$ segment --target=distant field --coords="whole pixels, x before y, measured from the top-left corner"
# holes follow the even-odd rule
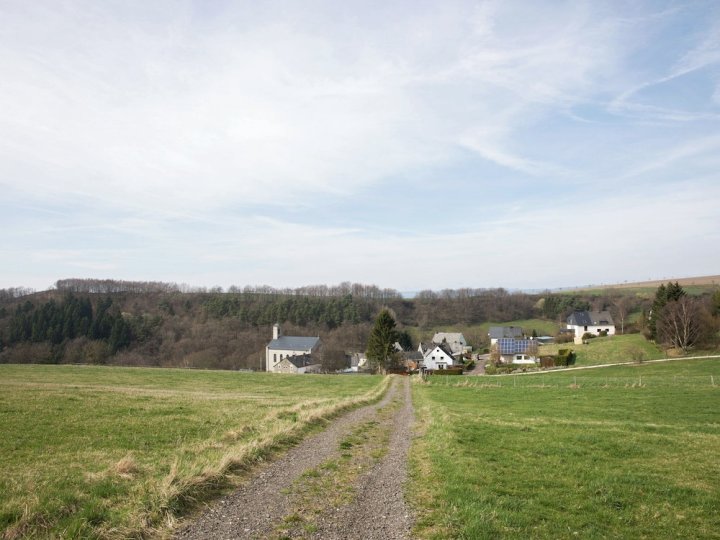
[[[607,290],[621,290],[626,293],[633,294],[640,296],[652,297],[659,286],[671,282],[678,282],[688,294],[697,295],[717,289],[720,285],[720,275],[706,276],[686,278],[669,278],[660,280],[604,285],[590,285],[587,287],[581,287],[564,289],[559,293],[601,293]]]
[[[383,379],[378,377],[287,376],[272,374],[129,368],[0,365],[0,467],[0,529],[9,539],[15,536],[88,537],[119,537],[138,536],[164,527],[193,500],[228,485],[228,474],[299,436],[308,425],[348,404],[379,390]]]
[[[415,383],[412,388],[423,435],[415,440],[411,453],[412,477],[410,491],[420,513],[415,533],[421,538],[717,538],[720,527],[720,482],[717,466],[720,461],[720,359],[673,362],[540,375],[508,377],[433,377],[430,383]]]
[[[573,350],[577,355],[576,366],[584,366],[613,363],[632,362],[638,358],[637,353],[640,352],[642,360],[660,359],[664,357],[663,352],[653,343],[647,340],[640,334],[626,334],[588,340],[588,345],[576,345],[572,343],[540,345],[540,355],[548,355],[557,354],[558,349],[568,348]]]

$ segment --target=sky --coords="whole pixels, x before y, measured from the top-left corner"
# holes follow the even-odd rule
[[[537,289],[720,274],[720,1],[702,1],[367,1],[328,2],[0,0],[0,287],[51,288],[56,280],[70,277],[176,282],[197,286],[270,285],[277,288],[351,281],[410,291],[464,287]]]

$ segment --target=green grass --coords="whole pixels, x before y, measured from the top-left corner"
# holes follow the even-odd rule
[[[413,393],[424,436],[416,439],[412,450],[410,494],[421,512],[415,532],[422,538],[717,538],[720,530],[720,479],[717,467],[720,455],[720,360],[691,360],[573,372],[499,378],[470,378],[432,377],[431,382],[414,384]]]
[[[586,366],[613,363],[634,362],[636,352],[641,352],[644,360],[650,360],[664,358],[664,353],[654,344],[648,341],[640,334],[626,334],[588,340],[587,344],[576,345],[572,343],[540,345],[540,355],[546,355],[557,354],[558,349],[570,348],[577,354],[576,366]]]
[[[653,299],[655,296],[659,285],[655,286],[645,286],[612,288],[602,287],[596,287],[564,290],[553,294],[594,295],[620,294],[627,296],[635,296],[639,298]],[[711,293],[718,289],[716,284],[707,284],[705,285],[682,285],[684,291],[691,296],[699,296],[704,294]],[[671,279],[662,283],[665,284],[669,281],[674,283],[676,280]]]
[[[288,443],[300,436],[307,427],[347,403],[378,388],[383,379],[375,377],[286,376],[282,375],[160,369],[16,365],[0,365],[0,468],[0,528],[6,536],[115,537],[143,534],[170,526],[173,519],[197,498],[202,499],[227,486],[232,474],[279,445]]]

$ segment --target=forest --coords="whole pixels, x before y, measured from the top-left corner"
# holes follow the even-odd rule
[[[615,290],[581,294],[544,292],[537,294],[510,292],[502,288],[423,291],[408,300],[395,290],[347,282],[336,286],[317,285],[293,289],[275,289],[267,286],[200,289],[170,283],[80,279],[65,279],[57,282],[53,290],[37,292],[22,288],[0,290],[0,363],[78,363],[262,370],[265,346],[270,339],[271,324],[280,322],[286,334],[320,336],[327,351],[364,351],[373,321],[382,308],[387,307],[397,321],[399,330],[414,328],[424,331],[455,325],[477,325],[488,322],[498,323],[537,318],[561,322],[575,309],[609,310],[626,333],[647,330],[646,319],[653,306],[653,298]],[[477,334],[472,337],[474,347],[484,347],[485,336]]]

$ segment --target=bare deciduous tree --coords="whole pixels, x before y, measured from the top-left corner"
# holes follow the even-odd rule
[[[657,321],[657,333],[660,339],[664,343],[680,349],[685,353],[696,343],[702,334],[702,315],[700,307],[696,300],[685,296],[676,300],[669,302],[663,308]]]

